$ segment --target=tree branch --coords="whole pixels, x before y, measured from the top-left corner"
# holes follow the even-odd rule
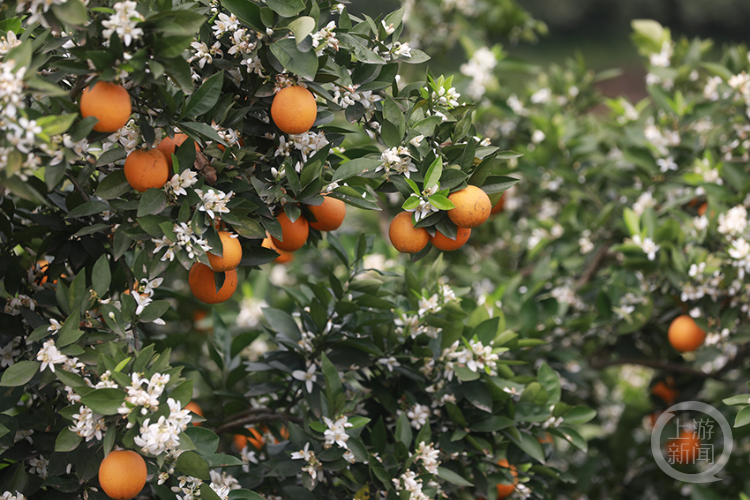
[[[264,413],[258,412],[254,414],[250,414],[224,424],[213,431],[217,434],[220,434],[232,431],[232,430],[244,428],[245,425],[257,423],[276,422],[280,421],[285,422],[289,421],[300,424],[302,423],[302,419],[297,417],[290,416],[285,414],[273,412],[266,408],[253,410],[261,410],[265,411]]]
[[[601,265],[608,254],[611,243],[607,242],[598,251],[576,284],[575,289],[577,291],[587,284],[593,277]]]
[[[705,373],[694,369],[684,365],[669,363],[656,360],[633,358],[619,358],[614,360],[595,362],[590,362],[589,367],[599,370],[611,366],[623,365],[628,364],[645,366],[669,372],[686,374],[702,378],[709,378],[719,380],[724,380],[719,372],[713,373]]]

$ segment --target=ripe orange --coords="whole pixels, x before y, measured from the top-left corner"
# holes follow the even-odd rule
[[[518,477],[517,471],[515,466],[510,465],[506,458],[504,458],[498,461],[498,466],[505,468],[510,468],[511,474],[513,478],[513,484],[498,484],[496,485],[498,497],[498,500],[504,499],[511,495],[514,491],[518,482],[517,475]]]
[[[110,452],[100,465],[98,475],[99,483],[106,494],[111,498],[117,500],[128,500],[138,495],[145,486],[147,475],[147,468],[143,457],[134,451],[126,450],[115,450]]]
[[[168,180],[170,176],[170,168],[163,154],[159,151],[155,149],[148,150],[140,149],[136,149],[127,156],[124,167],[124,173],[129,184],[135,189],[140,192],[144,192],[150,188],[154,188],[161,189]]]
[[[552,435],[548,432],[545,431],[541,437],[537,437],[537,441],[541,444],[554,444],[554,441]]]
[[[172,167],[172,155],[178,147],[182,145],[184,141],[189,137],[186,134],[176,133],[173,138],[166,137],[161,140],[157,147],[157,148],[165,157],[170,168]],[[195,150],[200,152],[200,147],[195,142]]]
[[[268,235],[262,242],[262,246],[276,251],[279,255],[274,262],[282,264],[292,261],[294,258],[294,254],[280,249],[276,248],[271,239]]]
[[[702,216],[706,213],[708,206],[706,202],[704,202],[698,207],[697,212],[700,216]]]
[[[434,237],[430,237],[430,242],[437,248],[444,251],[453,251],[463,246],[468,240],[471,233],[471,229],[461,227],[457,227],[457,233],[455,241],[451,239],[436,230],[436,233]]]
[[[222,243],[223,248],[222,257],[209,252],[207,256],[211,267],[214,272],[221,272],[233,270],[238,267],[242,257],[242,246],[237,238],[232,237],[231,233],[224,231],[218,233]]]
[[[396,215],[392,221],[389,228],[389,238],[392,244],[399,252],[412,254],[420,252],[426,246],[430,239],[429,234],[424,228],[414,228],[412,222],[412,216],[410,212],[405,211]]]
[[[313,125],[317,116],[317,109],[315,98],[311,92],[305,88],[300,86],[290,86],[279,91],[274,97],[271,108],[271,115],[274,122],[281,131],[290,134],[300,134],[308,131]]]
[[[201,408],[196,402],[192,401],[190,401],[184,408],[202,417],[204,416],[203,412]],[[193,425],[196,426],[201,426],[201,422],[194,422]]]
[[[315,222],[310,222],[310,226],[315,229],[321,231],[332,231],[338,229],[343,222],[346,212],[346,204],[342,201],[338,199],[325,196],[322,204],[317,206],[309,205],[307,207],[317,219]]]
[[[220,290],[216,292],[214,273],[210,267],[198,262],[193,264],[189,273],[189,283],[190,289],[194,296],[201,301],[208,304],[220,303],[226,301],[233,295],[236,290],[238,282],[237,271],[234,269],[225,273],[225,280]]]
[[[481,189],[475,186],[469,185],[464,189],[450,194],[448,198],[455,205],[454,209],[448,210],[448,217],[458,226],[466,228],[473,228],[478,226],[486,221],[491,213],[492,207],[491,202],[487,194]]]
[[[673,383],[668,385],[663,381],[658,381],[651,389],[651,393],[661,399],[669,406],[673,404],[679,394],[679,390],[675,389]]]
[[[675,462],[679,464],[694,463],[701,445],[701,441],[693,430],[682,430],[677,438],[672,438],[667,441],[667,449],[668,457],[674,459]]]
[[[506,193],[503,193],[497,203],[493,206],[491,210],[491,214],[495,214],[500,213],[503,211],[505,202],[504,199],[504,194]]]
[[[93,127],[94,131],[111,133],[116,131],[126,124],[132,112],[131,100],[128,92],[123,86],[99,80],[96,84],[83,90],[80,101],[80,110],[83,117],[93,116],[99,120]]]
[[[292,223],[286,214],[283,210],[277,217],[277,219],[281,225],[283,241],[271,236],[271,239],[276,248],[290,252],[293,252],[301,248],[305,243],[309,234],[309,225],[307,220],[302,215]]]
[[[236,447],[238,452],[242,450],[245,446],[248,440],[248,437],[244,435],[240,434],[235,434],[233,438],[233,442],[235,447]]]
[[[702,345],[705,339],[706,332],[698,326],[690,316],[686,315],[681,315],[673,320],[668,331],[668,336],[670,344],[677,350],[681,352],[687,352],[694,351]]]

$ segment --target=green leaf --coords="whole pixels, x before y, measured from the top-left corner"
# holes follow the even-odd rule
[[[143,193],[138,206],[137,217],[154,214],[158,214],[162,212],[166,206],[167,200],[165,193],[162,190],[154,188],[150,188]]]
[[[288,27],[294,35],[297,45],[298,45],[309,35],[316,29],[316,22],[312,17],[306,16],[302,16],[289,23]]]
[[[557,375],[551,367],[545,362],[539,367],[538,374],[539,383],[542,385],[549,395],[547,403],[549,405],[555,405],[560,401],[561,393],[561,387],[559,379]]]
[[[326,391],[330,390],[331,394],[334,399],[340,394],[343,394],[343,387],[338,372],[335,367],[324,353],[321,356],[321,368],[325,378],[326,386]]]
[[[424,179],[424,190],[427,190],[437,185],[442,175],[443,168],[443,164],[442,157],[437,157],[433,162],[426,173]]]
[[[306,7],[302,0],[266,0],[266,5],[281,17],[289,18],[294,16],[300,12]]]
[[[203,427],[193,426],[188,428],[185,432],[192,441],[196,448],[196,450],[200,455],[207,456],[215,453],[219,444],[219,437],[212,431]]]
[[[91,201],[85,202],[79,205],[69,212],[66,216],[66,218],[70,218],[83,217],[98,214],[110,208],[108,204],[104,202],[97,200],[93,200]]]
[[[565,423],[572,424],[578,424],[585,423],[591,420],[596,417],[597,413],[594,409],[583,406],[576,406],[563,416]]]
[[[507,428],[513,425],[514,421],[504,416],[495,415],[484,420],[478,422],[470,426],[472,430],[480,432],[493,432]]]
[[[492,413],[493,404],[492,395],[490,391],[484,383],[480,381],[476,381],[462,384],[462,389],[465,397],[477,408],[488,413]]]
[[[403,444],[408,448],[410,447],[413,437],[411,426],[405,412],[403,413],[398,418],[395,432],[395,436],[397,440]]]
[[[468,487],[472,487],[474,484],[467,480],[452,470],[445,467],[438,467],[438,476],[442,479],[458,486]]]
[[[178,458],[175,464],[175,469],[187,475],[199,478],[205,481],[210,480],[209,467],[205,460],[197,453],[193,451],[184,451]]]
[[[86,25],[88,20],[86,7],[81,0],[69,0],[64,3],[52,5],[52,10],[55,16],[58,19],[64,23],[74,26],[82,26]]]
[[[190,117],[195,117],[203,114],[213,109],[220,98],[223,82],[224,72],[220,71],[209,78],[203,83],[199,89],[194,92],[187,104],[184,114]]]
[[[250,0],[222,0],[221,5],[232,13],[244,24],[257,30],[265,31],[265,27],[261,21],[260,12],[260,7]]]
[[[42,133],[48,136],[57,135],[66,133],[78,116],[77,114],[62,114],[64,115],[48,116],[44,116],[37,119],[37,125],[42,127]]]
[[[24,385],[30,381],[36,373],[40,366],[40,363],[33,361],[21,361],[12,365],[5,370],[0,381],[0,386],[9,387],[15,387]]]
[[[262,496],[252,491],[244,489],[237,489],[229,492],[229,500],[238,500],[242,499],[251,500],[266,500]]]
[[[107,200],[119,197],[129,191],[131,187],[126,178],[123,170],[116,170],[102,180],[99,184],[95,192],[95,195]],[[113,151],[124,151],[119,149]]]
[[[69,452],[74,450],[78,447],[82,440],[82,437],[65,427],[57,436],[54,449],[57,452]]]
[[[750,423],[750,406],[746,406],[737,414],[734,425],[735,428],[744,426]]]
[[[623,214],[624,216],[624,220],[629,231],[631,236],[638,234],[640,234],[640,219],[638,215],[631,209],[626,207]]]
[[[99,297],[102,298],[106,296],[111,282],[111,273],[107,254],[105,253],[98,259],[93,268],[92,273],[92,287]]]
[[[264,308],[263,313],[264,317],[273,331],[277,334],[281,334],[296,341],[300,339],[301,335],[298,327],[291,315],[279,309],[269,308]]]
[[[585,453],[588,449],[586,440],[575,430],[573,428],[565,426],[561,426],[555,429],[550,429],[551,433],[562,437],[581,450]]]
[[[270,47],[273,54],[279,61],[283,67],[293,73],[304,77],[313,81],[317,72],[318,66],[318,59],[314,51],[303,52],[297,48],[296,41],[293,39],[286,38],[273,43]]]
[[[102,389],[97,389],[82,397],[81,402],[87,406],[93,411],[101,415],[115,415],[122,404],[126,395],[124,391],[120,389],[110,388],[104,388]]]
[[[356,176],[369,172],[374,171],[383,163],[381,159],[361,158],[357,158],[344,163],[337,168],[332,178],[332,182],[340,182],[350,178]]]
[[[139,317],[139,320],[144,323],[149,323],[161,317],[166,311],[170,309],[171,305],[170,301],[164,300],[159,300],[151,302],[148,306],[145,307],[143,311]]]
[[[524,431],[519,431],[514,428],[510,428],[509,431],[503,431],[503,434],[513,443],[530,456],[543,464],[545,463],[545,458],[543,449],[540,443],[536,439],[536,438]],[[517,432],[508,432],[513,430]]]
[[[723,403],[727,405],[747,405],[750,401],[750,394],[742,394],[734,396],[724,399]]]

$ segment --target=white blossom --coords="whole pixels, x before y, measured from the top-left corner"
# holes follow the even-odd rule
[[[68,359],[66,355],[59,352],[55,346],[54,340],[48,340],[43,345],[43,346],[39,351],[37,355],[37,360],[42,362],[40,369],[40,372],[45,370],[48,365],[50,369],[53,373],[55,370],[55,364],[59,364],[63,363]]]
[[[308,393],[312,393],[313,385],[317,378],[315,374],[317,368],[315,364],[311,363],[306,371],[298,370],[294,370],[292,373],[292,377],[297,380],[304,381]]]
[[[125,45],[129,47],[133,40],[141,38],[143,34],[143,30],[136,25],[146,19],[136,10],[138,2],[132,1],[117,2],[113,7],[115,14],[112,14],[108,20],[101,21],[104,28],[102,34],[106,40],[104,44],[109,45],[109,41],[112,35],[116,32]]]

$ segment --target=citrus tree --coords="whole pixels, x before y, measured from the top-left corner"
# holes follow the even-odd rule
[[[398,84],[399,64],[425,62],[428,56],[401,41],[403,10],[374,18],[351,16],[343,5],[323,0],[225,0],[221,2],[91,2],[56,0],[4,3],[0,23],[2,156],[0,222],[3,311],[0,392],[0,479],[4,500],[30,498],[132,498],[136,496],[187,499],[378,497],[422,499],[445,495],[503,497],[512,492],[542,496],[567,473],[547,464],[552,452],[545,429],[585,450],[586,443],[574,426],[594,418],[594,410],[564,402],[558,374],[547,364],[527,365],[516,356],[542,341],[520,334],[440,276],[447,274],[442,258],[405,266],[401,273],[374,271],[366,258],[383,239],[372,235],[341,239],[328,232],[339,226],[347,205],[376,212],[385,205],[404,208],[389,233],[416,262],[436,246],[456,246],[459,235],[485,221],[504,190],[517,182],[496,172],[511,155],[477,134],[472,106],[461,104],[449,76]],[[324,252],[296,286],[271,291],[277,302],[241,322],[233,297],[242,288],[241,317],[260,265],[289,260],[306,243]],[[370,141],[343,142],[361,129]]]
[[[741,477],[747,455],[744,446],[748,425],[747,360],[746,254],[748,189],[747,152],[748,59],[745,45],[727,46],[716,59],[709,40],[673,39],[669,30],[652,21],[635,21],[633,41],[646,60],[648,98],[633,104],[624,97],[604,98],[596,91],[595,83],[615,74],[611,72],[594,73],[578,58],[539,72],[520,90],[502,86],[503,74],[493,62],[506,57],[500,47],[477,47],[459,69],[466,77],[456,81],[457,88],[482,102],[479,129],[503,148],[524,154],[494,172],[518,178],[520,182],[503,196],[504,212],[476,231],[466,252],[451,257],[450,273],[463,286],[473,286],[475,300],[492,305],[511,330],[546,341],[520,359],[547,359],[579,403],[598,408],[598,418],[583,429],[591,447],[588,453],[563,454],[579,483],[560,489],[574,499],[585,495],[613,498],[664,498],[686,494],[696,498],[735,498],[748,489]],[[651,454],[651,428],[662,410],[680,401],[702,400],[718,408],[733,425],[734,447],[730,461],[711,488],[677,482],[656,467]],[[717,431],[703,442],[721,454],[724,437]],[[701,467],[682,465],[677,469],[695,474]]]

